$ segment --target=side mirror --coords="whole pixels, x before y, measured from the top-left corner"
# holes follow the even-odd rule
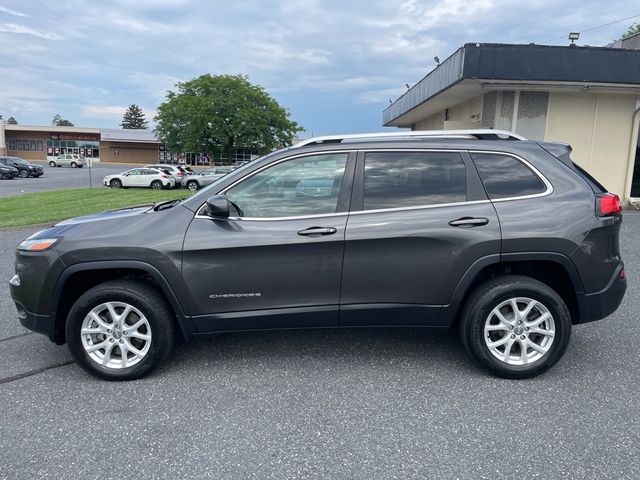
[[[218,195],[214,195],[208,198],[206,202],[207,208],[207,215],[215,219],[225,219],[229,218],[230,212],[230,205],[228,200],[225,195],[220,194]]]

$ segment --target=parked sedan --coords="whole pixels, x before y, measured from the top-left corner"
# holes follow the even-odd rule
[[[211,184],[220,178],[227,174],[225,173],[218,173],[216,168],[210,168],[203,171],[199,174],[189,175],[185,180],[185,185],[189,190],[194,191],[198,190]]]
[[[57,167],[68,166],[72,168],[82,168],[85,163],[84,157],[78,154],[61,154],[55,159],[51,159],[48,163],[50,167]]]
[[[17,176],[18,176],[19,172],[18,171],[15,167],[10,166],[6,166],[2,164],[0,164],[0,179],[12,179]]]
[[[32,164],[18,157],[0,156],[0,164],[6,166],[14,167],[18,170],[18,174],[21,178],[34,177],[38,177],[43,175],[43,167],[39,165]]]
[[[174,178],[169,174],[154,168],[134,168],[119,174],[105,176],[103,181],[104,185],[114,189],[121,188],[135,187],[150,188],[157,190],[164,188],[174,188],[176,183]]]

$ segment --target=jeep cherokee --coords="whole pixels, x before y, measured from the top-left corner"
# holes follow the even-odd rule
[[[18,246],[11,290],[21,324],[61,344],[66,342],[78,365],[93,375],[109,380],[141,378],[170,355],[177,334],[188,338],[225,331],[274,329],[375,326],[457,328],[467,352],[484,368],[501,377],[524,378],[540,374],[556,363],[565,352],[573,325],[604,318],[619,308],[627,286],[619,248],[619,232],[622,219],[620,200],[571,161],[568,145],[528,141],[513,133],[490,130],[411,132],[314,138],[249,163],[188,198],[71,219],[32,235]]]

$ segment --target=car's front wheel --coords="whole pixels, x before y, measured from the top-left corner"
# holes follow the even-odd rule
[[[186,185],[187,189],[191,191],[197,191],[199,187],[198,183],[199,182],[191,180],[193,181],[188,181]]]
[[[70,166],[72,167],[70,168],[77,168],[78,166],[79,165],[75,162],[71,162]]]
[[[122,187],[122,182],[118,179],[112,179],[109,183],[110,188],[114,189],[118,189]]]
[[[48,163],[50,167],[56,167],[56,162],[52,161],[51,161]]]
[[[175,339],[175,330],[170,309],[165,300],[155,289],[141,282],[130,280],[112,280],[96,286],[79,297],[70,310],[66,326],[66,337],[69,349],[77,363],[86,371],[97,377],[108,380],[131,380],[145,376],[155,368],[172,350]]]
[[[28,171],[26,170],[20,170],[19,175],[22,178],[27,178],[29,175]]]
[[[460,332],[463,343],[468,353],[486,369],[492,373],[505,378],[529,378],[540,374],[552,367],[562,356],[567,348],[571,331],[571,318],[565,302],[555,291],[545,284],[529,277],[514,275],[508,275],[488,281],[476,288],[464,306],[460,320]]]

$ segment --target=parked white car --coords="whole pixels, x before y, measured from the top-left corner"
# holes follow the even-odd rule
[[[176,184],[175,179],[170,175],[158,169],[152,168],[133,168],[122,173],[113,175],[106,176],[103,181],[104,185],[114,189],[121,188],[135,187],[150,188],[157,190],[164,188],[173,188]]]
[[[187,175],[187,171],[178,165],[162,164],[150,164],[145,166],[145,168],[153,168],[158,169],[162,171],[168,171],[175,180],[176,182],[176,187],[182,186]]]
[[[50,167],[57,167],[68,166],[72,168],[81,168],[85,165],[85,161],[84,157],[78,154],[61,154],[55,159],[49,159],[48,163]]]

